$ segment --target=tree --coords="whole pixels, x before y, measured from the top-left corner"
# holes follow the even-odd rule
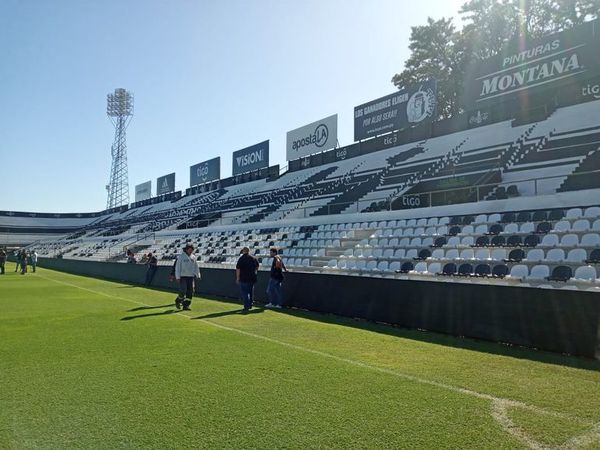
[[[438,79],[438,112],[440,118],[448,118],[460,112],[460,98],[462,93],[464,77],[469,64],[477,60],[488,58],[500,53],[507,42],[517,36],[534,38],[571,28],[584,22],[600,17],[600,0],[469,0],[461,6],[460,13],[465,26],[457,32],[451,19],[434,20],[428,17],[426,25],[412,27],[409,48],[411,52],[403,71],[393,76],[392,81],[394,85],[401,89],[412,83],[423,81],[429,78]]]

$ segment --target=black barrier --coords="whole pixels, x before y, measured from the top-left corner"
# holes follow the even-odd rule
[[[591,358],[599,358],[600,300],[597,293],[556,289],[546,289],[413,280],[405,280],[292,272],[287,274],[284,284],[285,305],[316,311],[388,323],[405,327],[512,344]],[[143,282],[146,267],[141,265],[40,258],[39,266],[71,273],[130,283]],[[234,284],[234,269],[201,269],[202,279],[197,285],[197,293],[237,299],[238,287]],[[167,281],[171,266],[160,266],[152,286],[174,290],[176,285]],[[269,272],[260,272],[255,290],[257,299],[264,301]],[[197,302],[195,308],[202,309],[201,303]]]

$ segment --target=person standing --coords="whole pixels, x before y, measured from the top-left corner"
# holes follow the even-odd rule
[[[7,255],[3,248],[0,248],[0,274],[5,274],[5,265],[7,257]]]
[[[175,265],[175,277],[179,285],[179,290],[178,295],[175,301],[175,305],[177,309],[190,310],[194,289],[194,284],[195,278],[200,279],[200,274],[195,255],[193,255],[194,248],[192,244],[187,244],[184,248],[182,253],[178,256]]]
[[[19,250],[15,250],[14,253],[15,260],[16,264],[15,268],[15,272],[18,272],[20,267],[21,256],[21,252]]]
[[[20,254],[19,257],[19,261],[21,269],[21,274],[24,275],[27,271],[27,252],[23,249]]]
[[[281,257],[278,253],[278,249],[273,246],[270,250],[270,256],[272,259],[269,282],[266,292],[269,303],[265,306],[268,308],[281,308],[283,300],[282,285],[284,278],[283,272],[287,272],[287,269]]]
[[[157,258],[150,252],[149,254],[148,252],[147,266],[147,270],[145,280],[145,285],[148,286],[151,284],[157,270]]]
[[[36,251],[34,249],[30,254],[30,260],[32,268],[32,272],[35,273],[38,259],[38,255]]]
[[[249,254],[249,247],[244,247],[241,252],[241,255],[236,265],[236,282],[240,287],[240,296],[244,306],[244,312],[249,311],[252,307],[253,301],[254,285],[257,280],[257,272],[259,267],[259,263],[253,256]]]

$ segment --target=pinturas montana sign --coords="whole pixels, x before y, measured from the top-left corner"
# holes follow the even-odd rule
[[[600,48],[594,26],[598,22],[588,22],[576,28],[533,41],[518,39],[510,43],[500,55],[473,65],[465,78],[465,104],[468,109],[477,109],[480,105],[494,103],[515,98],[518,95],[528,94],[551,88],[556,88],[578,79],[593,77],[599,73],[598,53]]]

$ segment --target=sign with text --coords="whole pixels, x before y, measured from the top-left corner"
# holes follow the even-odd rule
[[[437,103],[437,85],[435,80],[431,79],[421,83],[412,85],[395,93],[358,106],[354,108],[354,141],[362,140],[393,131],[427,123],[431,123],[435,116]]]
[[[135,202],[150,199],[152,195],[151,186],[151,181],[148,181],[135,186]]]
[[[268,167],[269,163],[269,140],[260,143],[234,152],[232,158],[232,175],[234,176],[259,169]]]
[[[175,172],[167,175],[157,178],[157,196],[169,193],[175,191]]]
[[[288,161],[294,160],[311,154],[321,152],[333,148],[337,145],[337,132],[338,116],[336,114],[288,132],[287,134],[286,157]]]
[[[464,94],[464,102],[467,109],[476,110],[483,105],[487,106],[534,93],[550,88],[556,88],[576,80],[586,79],[600,74],[600,64],[598,55],[600,51],[599,36],[595,35],[594,26],[598,21],[585,23],[572,29],[533,40],[522,38],[511,41],[499,55],[471,65],[465,77]]]
[[[210,160],[205,161],[194,165],[190,167],[190,186],[194,186],[199,184],[203,184],[212,181],[220,179],[220,157],[217,157]]]

